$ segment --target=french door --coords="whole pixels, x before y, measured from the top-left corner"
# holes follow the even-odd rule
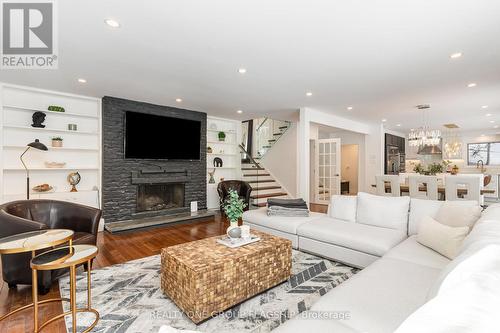
[[[315,202],[322,203],[327,203],[330,201],[330,197],[335,194],[340,194],[340,183],[341,151],[341,141],[339,137],[334,139],[322,139],[316,141],[315,168]]]

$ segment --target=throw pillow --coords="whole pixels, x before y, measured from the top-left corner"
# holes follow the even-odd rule
[[[333,195],[331,198],[329,210],[329,216],[333,218],[351,222],[355,222],[356,220],[357,196],[351,196]]]
[[[417,237],[417,241],[421,244],[437,252],[450,259],[454,259],[459,250],[464,239],[467,235],[469,231],[469,226],[459,227],[451,227],[443,224],[426,215],[422,220],[419,226],[419,229]]]
[[[407,230],[409,209],[410,198],[406,196],[404,197],[391,197],[379,196],[366,193],[358,193],[357,202],[357,215],[356,222],[358,223],[404,231],[406,234]]]
[[[471,228],[480,217],[482,209],[478,204],[472,205],[463,203],[459,201],[448,201],[443,203],[436,216],[436,220],[443,224],[453,227],[460,227],[467,226]]]

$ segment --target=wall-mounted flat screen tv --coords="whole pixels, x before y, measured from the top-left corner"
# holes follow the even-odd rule
[[[125,132],[124,147],[126,159],[191,160],[200,160],[201,121],[197,121],[170,117],[147,114],[127,111],[125,114]]]

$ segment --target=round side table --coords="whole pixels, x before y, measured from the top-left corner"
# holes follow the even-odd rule
[[[62,314],[55,316],[51,318],[41,325],[39,330],[56,320],[70,314],[72,315],[72,332],[76,333],[77,323],[76,316],[77,312],[90,312],[95,314],[96,318],[92,324],[82,332],[88,332],[95,327],[99,319],[99,313],[91,307],[91,260],[97,256],[98,248],[92,245],[73,245],[50,250],[34,257],[31,261],[31,268],[36,273],[32,276],[36,277],[37,270],[52,270],[64,268],[69,268],[70,272],[70,304],[71,310]],[[76,266],[87,262],[87,307],[79,309],[76,306]]]
[[[74,233],[72,230],[64,229],[46,229],[42,230],[32,231],[6,237],[0,239],[0,254],[14,254],[31,252],[33,259],[36,255],[35,251],[52,247],[67,243],[71,246]],[[56,298],[38,301],[37,286],[37,275],[36,271],[32,271],[32,298],[33,302],[12,311],[0,317],[0,321],[18,312],[31,307],[34,307],[34,332],[38,332],[38,305],[58,301],[63,301],[68,299]]]

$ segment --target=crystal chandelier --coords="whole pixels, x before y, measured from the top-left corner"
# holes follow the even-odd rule
[[[449,125],[445,125],[449,130],[445,134],[443,138],[444,158],[451,159],[462,159],[462,141],[458,130],[458,126],[452,124]]]
[[[408,142],[409,146],[413,147],[434,146],[439,145],[441,138],[441,131],[436,129],[430,129],[427,123],[426,118],[426,109],[431,107],[428,105],[418,105],[416,109],[422,110],[423,116],[423,125],[416,129],[411,130],[408,136]]]

